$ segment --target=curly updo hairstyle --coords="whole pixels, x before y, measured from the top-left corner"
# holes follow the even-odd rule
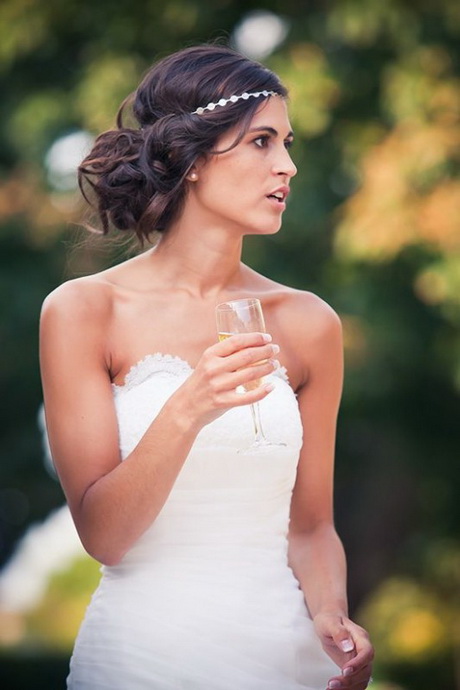
[[[135,233],[142,244],[154,232],[164,232],[181,213],[188,189],[187,175],[196,160],[211,153],[218,153],[214,148],[219,138],[230,129],[238,126],[234,147],[244,135],[255,112],[265,98],[248,98],[199,114],[192,114],[199,107],[246,92],[273,91],[283,97],[287,97],[287,91],[275,74],[265,67],[225,46],[207,44],[184,49],[163,59],[150,69],[137,89],[121,106],[116,120],[117,128],[98,135],[92,150],[79,167],[79,186],[86,200],[97,208],[104,235],[113,226],[120,230]],[[138,124],[135,128],[123,126],[123,115],[129,105]],[[88,184],[94,193],[92,202],[88,196]]]

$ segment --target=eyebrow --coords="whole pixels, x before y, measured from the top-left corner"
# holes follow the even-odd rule
[[[263,131],[269,132],[272,136],[278,136],[278,131],[274,128],[270,126],[266,126],[262,125],[258,127],[250,128],[247,133],[253,133]],[[286,137],[287,138],[292,138],[295,136],[294,135],[293,131],[289,131]]]

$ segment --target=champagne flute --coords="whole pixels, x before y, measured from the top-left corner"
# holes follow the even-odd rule
[[[255,332],[266,332],[265,325],[260,299],[255,298],[247,298],[225,302],[216,306],[216,318],[219,342],[235,334]],[[259,402],[251,404],[251,408],[255,438],[253,443],[247,450],[256,450],[261,447],[267,446],[286,445],[282,443],[273,443],[266,438],[262,427]],[[249,382],[243,387],[248,391],[253,390],[263,384],[263,379],[259,378]]]

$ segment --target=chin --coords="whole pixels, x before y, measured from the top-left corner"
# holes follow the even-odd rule
[[[267,223],[267,225],[263,228],[259,229],[257,233],[253,233],[255,234],[268,235],[272,235],[276,234],[280,231],[282,226],[281,221],[276,223]]]
[[[244,233],[246,235],[273,235],[279,232],[282,226],[282,222],[281,219],[276,219],[276,221],[272,218],[266,221],[263,225],[260,221],[256,224],[249,225],[249,224],[246,225]]]

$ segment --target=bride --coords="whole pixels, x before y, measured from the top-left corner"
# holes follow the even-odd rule
[[[80,630],[71,661],[68,689],[125,690],[323,690],[327,687],[363,690],[369,684],[373,651],[366,632],[347,616],[345,555],[333,523],[333,456],[336,419],[342,387],[342,350],[340,320],[331,308],[315,295],[283,286],[253,271],[241,262],[243,236],[278,233],[295,167],[289,151],[293,138],[287,111],[285,88],[271,71],[224,46],[204,45],[185,49],[160,61],[149,71],[129,102],[122,105],[115,129],[101,134],[79,169],[83,193],[97,208],[104,234],[114,227],[150,245],[145,252],[98,274],[66,282],[45,299],[41,321],[41,363],[47,426],[54,462],[83,545],[103,565],[101,582],[93,597]],[[215,305],[244,297],[257,297],[262,301],[268,333],[244,333],[216,342]],[[238,452],[252,440],[250,404],[259,402],[267,436],[279,443],[252,453]],[[123,114],[130,104],[136,127],[124,126]]]

